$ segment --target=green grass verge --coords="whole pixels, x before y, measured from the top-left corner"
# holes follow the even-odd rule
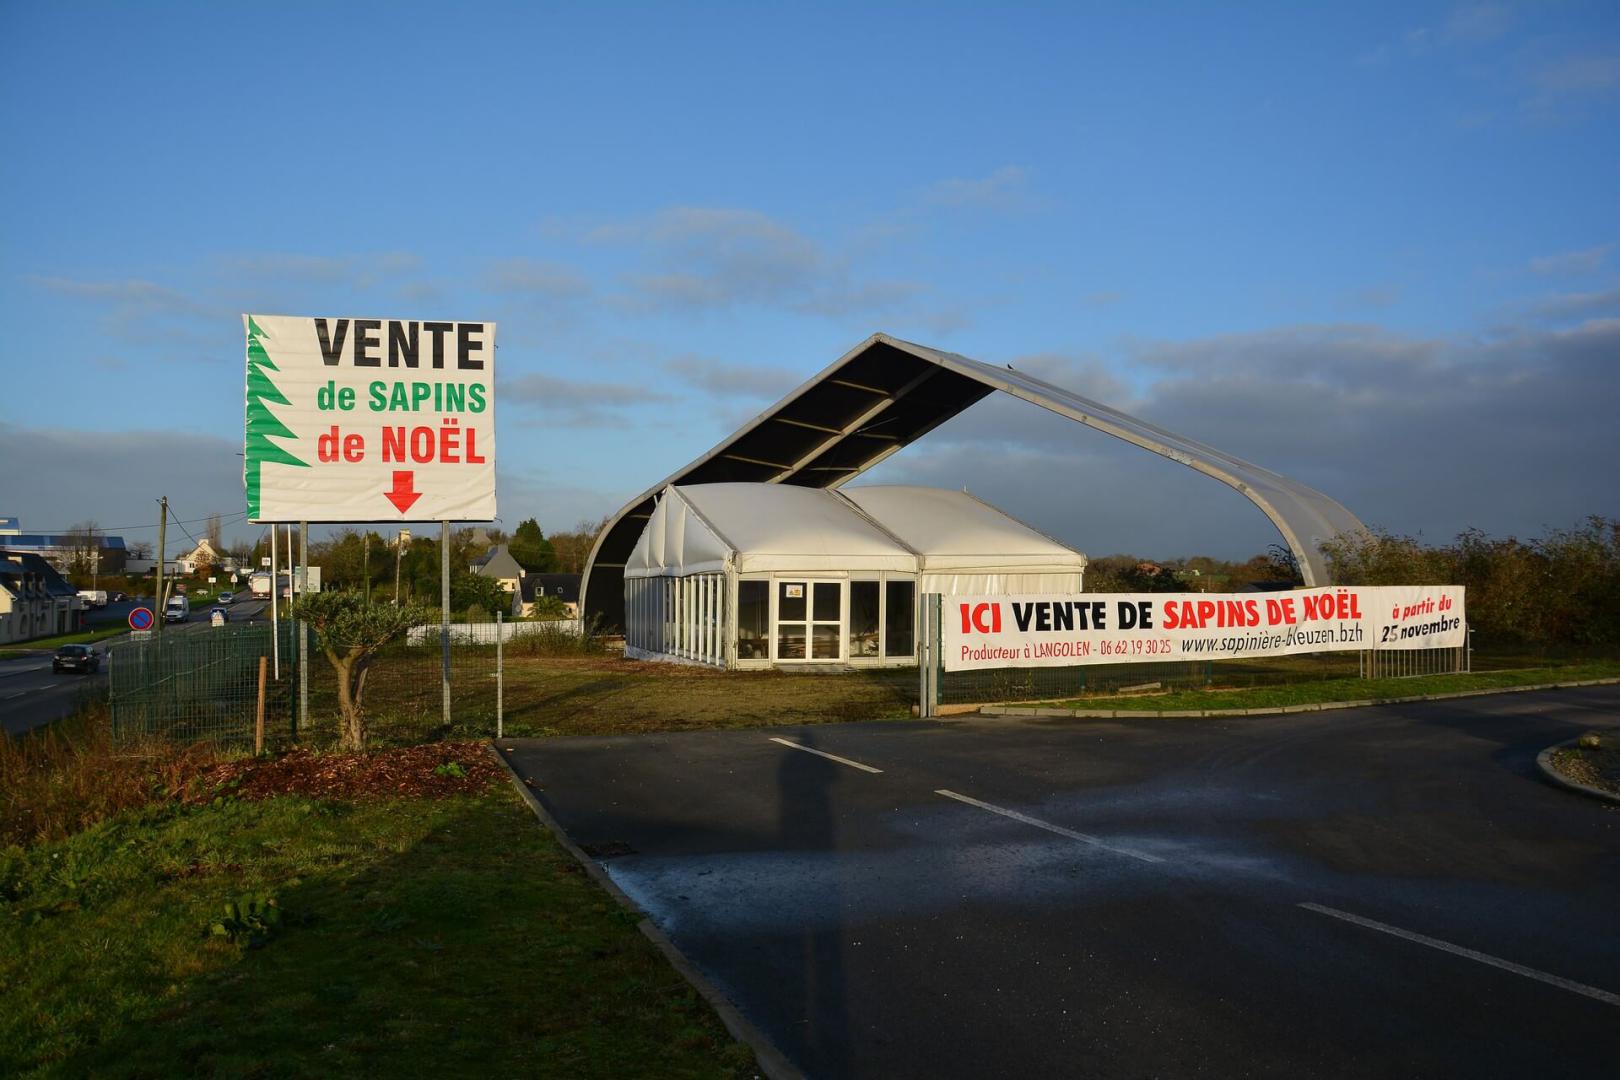
[[[718,1077],[752,1075],[753,1058],[639,933],[627,916],[536,823],[514,791],[501,785],[477,798],[326,803],[293,796],[188,809],[163,806],[123,814],[59,842],[0,852],[0,1075],[21,1077],[227,1075],[282,1076],[379,1075],[489,1076],[493,1075]],[[245,895],[274,896],[284,921],[258,948],[210,933],[227,903]]]
[[[612,735],[685,730],[787,725],[910,717],[917,698],[917,674],[914,668],[823,675],[768,671],[728,672],[690,666],[626,661],[618,657],[507,657],[504,675],[504,731],[510,736]],[[453,649],[454,723],[448,730],[441,723],[440,657],[437,648],[396,652],[379,661],[368,676],[364,703],[377,745],[409,745],[432,739],[489,737],[494,731],[496,681],[493,650]],[[300,737],[319,743],[336,736],[338,710],[335,683],[328,661],[317,654],[310,663],[311,722]]]
[[[53,651],[60,646],[70,644],[91,644],[126,633],[130,630],[126,624],[102,627],[87,631],[32,640],[4,648],[0,648],[0,660],[30,656],[41,651]]]
[[[1469,674],[1377,679],[1354,678],[1235,689],[1182,690],[1164,694],[1084,697],[1037,703],[1041,707],[1157,711],[1275,708],[1299,705],[1387,699],[1475,690],[1503,689],[1537,684],[1620,677],[1620,661],[1593,661],[1549,667],[1527,668]]]

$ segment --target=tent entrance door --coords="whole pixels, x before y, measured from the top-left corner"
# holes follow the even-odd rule
[[[837,661],[843,659],[843,585],[842,581],[778,580],[776,595],[776,660],[781,661]]]

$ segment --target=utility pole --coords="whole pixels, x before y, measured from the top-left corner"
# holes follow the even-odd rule
[[[157,630],[162,631],[164,625],[165,611],[163,603],[164,589],[164,570],[166,535],[167,499],[164,495],[160,500],[160,517],[156,571],[154,605],[157,609],[154,625]]]
[[[405,544],[410,538],[410,529],[400,529],[399,534],[395,534],[394,543],[394,607],[400,607],[400,561],[405,553]]]

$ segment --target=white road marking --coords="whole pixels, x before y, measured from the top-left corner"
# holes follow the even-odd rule
[[[1612,993],[1530,968],[1480,952],[1339,910],[1310,902],[1302,902],[1298,906],[1308,910],[1442,951],[1532,979],[1615,1006],[1620,1006],[1620,996]]]
[[[1072,839],[1096,846],[1111,852],[1151,863],[1163,862],[1162,858],[1150,854],[1112,845],[1098,838],[1028,816],[1016,811],[997,806],[945,789],[936,789],[936,794]]]
[[[835,762],[874,774],[881,774],[883,770],[849,759],[835,755],[785,739],[777,737],[772,737],[768,740],[786,747],[810,753]]]

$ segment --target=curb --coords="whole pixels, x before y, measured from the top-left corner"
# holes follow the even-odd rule
[[[1560,772],[1551,764],[1552,755],[1559,750],[1577,743],[1582,736],[1578,736],[1547,747],[1536,756],[1536,765],[1547,780],[1555,785],[1583,795],[1613,804],[1620,805],[1620,796],[1606,790],[1571,779]]]
[[[1620,677],[1491,688],[1422,695],[1243,709],[1173,710],[1065,709],[1057,708],[982,706],[977,715],[998,717],[1085,718],[1125,719],[1132,718],[1179,718],[1265,716],[1327,711],[1383,705],[1438,701],[1503,694],[1620,684]]]
[[[736,1008],[679,950],[636,903],[614,882],[601,865],[573,843],[502,752],[491,741],[487,748],[506,770],[515,788],[539,821],[580,865],[594,882],[613,897],[621,907],[639,916],[637,927],[658,949],[675,969],[714,1010],[733,1037],[749,1046],[762,1073],[770,1080],[804,1080],[803,1075],[767,1037],[742,1016]]]

